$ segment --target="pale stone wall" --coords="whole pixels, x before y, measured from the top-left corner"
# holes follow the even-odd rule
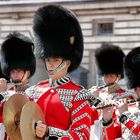
[[[89,71],[88,80],[88,86],[96,85],[96,72],[94,56],[94,52],[95,48],[100,47],[101,43],[105,42],[109,42],[113,44],[119,45],[123,48],[126,53],[133,48],[140,45],[140,1],[134,0],[133,1],[129,0],[123,0],[113,1],[105,0],[101,2],[89,0],[83,0],[83,2],[76,1],[68,2],[56,2],[56,3],[64,6],[72,10],[76,14],[81,25],[84,37],[84,44],[85,46],[84,55],[81,66]],[[16,2],[17,1],[11,2],[1,2],[0,5],[0,45],[3,40],[8,33],[12,31],[17,30],[29,36],[33,39],[32,24],[33,15],[37,8],[43,5],[48,4],[53,4],[45,0],[43,1],[20,1],[20,3]],[[98,22],[105,22],[109,20],[113,22],[113,35],[109,36],[100,36],[96,35],[96,26]],[[37,61],[37,70],[35,75],[30,82],[33,84],[37,82],[46,78],[47,76],[43,64]]]
[[[134,14],[131,8],[125,8],[127,7],[123,8],[115,9],[89,10],[78,11],[75,13],[77,13],[79,20],[80,21],[84,36],[85,49],[84,56],[82,63],[83,64],[81,65],[90,70],[89,77],[93,77],[94,78],[89,78],[89,86],[96,83],[96,78],[95,67],[92,67],[95,65],[91,64],[94,62],[94,49],[100,47],[102,42],[109,42],[116,45],[119,45],[125,52],[126,53],[130,50],[135,47],[140,46],[140,15],[139,8],[134,8],[133,10],[135,11]],[[96,30],[95,28],[96,23],[99,22],[105,21],[108,20],[112,20],[114,25],[113,30],[114,30],[113,35],[105,36],[100,36],[96,35],[94,31]]]

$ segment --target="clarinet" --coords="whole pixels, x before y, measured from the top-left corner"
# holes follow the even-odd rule
[[[117,106],[113,104],[109,104],[107,105],[102,106],[95,108],[98,109],[103,109],[108,107]],[[138,99],[129,100],[128,99],[127,104],[136,103],[134,102],[139,102],[140,100],[140,98],[136,98]]]
[[[110,86],[114,85],[114,83],[110,83],[99,87],[99,89],[103,89]]]

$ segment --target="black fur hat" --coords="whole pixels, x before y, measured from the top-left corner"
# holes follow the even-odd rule
[[[83,37],[80,25],[77,19],[74,14],[70,11],[60,6],[50,5],[39,8],[36,12],[34,18],[33,27],[35,42],[35,47],[38,54],[40,58],[55,57],[61,57],[66,60],[71,60],[71,64],[68,70],[69,72],[74,70],[75,69],[80,65],[83,55]]]
[[[123,60],[125,55],[121,49],[120,47],[113,45],[106,44],[95,50],[95,57],[98,70],[98,72],[100,75],[109,74],[121,74],[121,78],[123,78]]]
[[[28,37],[18,32],[13,32],[9,34],[6,39],[2,44],[1,49],[1,69],[4,74],[8,77],[10,76],[10,71],[13,69],[17,69],[17,68],[25,70],[30,70],[30,77],[34,74],[36,67],[36,63],[35,56],[32,49],[33,49],[34,44],[33,43]]]
[[[128,88],[132,89],[133,88],[137,87],[138,85],[140,88],[140,47],[139,47],[132,49],[126,56],[124,62],[124,72]]]
[[[0,67],[0,78],[5,78],[6,80],[10,79],[2,73],[1,68],[1,64]]]
[[[0,70],[0,78],[4,78],[5,77],[1,71],[1,68]]]

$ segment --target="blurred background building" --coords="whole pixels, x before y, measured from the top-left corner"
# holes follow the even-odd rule
[[[102,83],[100,79],[101,79],[99,75],[97,75],[94,57],[94,50],[99,47],[104,43],[109,43],[119,45],[126,53],[136,46],[140,46],[140,0],[1,0],[0,3],[0,45],[3,40],[8,33],[12,31],[19,31],[25,34],[33,39],[32,25],[32,21],[34,13],[39,7],[44,5],[51,4],[55,4],[64,6],[72,10],[76,14],[81,25],[84,37],[84,56],[80,67],[76,71],[71,74],[74,78],[75,81],[79,83],[88,88],[94,85],[99,85]],[[41,80],[48,78],[43,64],[40,60],[37,60],[37,69],[35,74],[31,80],[31,84],[34,84]]]

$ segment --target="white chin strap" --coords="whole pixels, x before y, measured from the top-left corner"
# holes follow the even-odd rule
[[[62,62],[55,70],[51,71],[52,72],[47,71],[49,75],[53,75],[59,72],[67,65],[66,61],[62,61]]]
[[[118,76],[114,82],[114,84],[117,84],[119,82],[119,78]]]

